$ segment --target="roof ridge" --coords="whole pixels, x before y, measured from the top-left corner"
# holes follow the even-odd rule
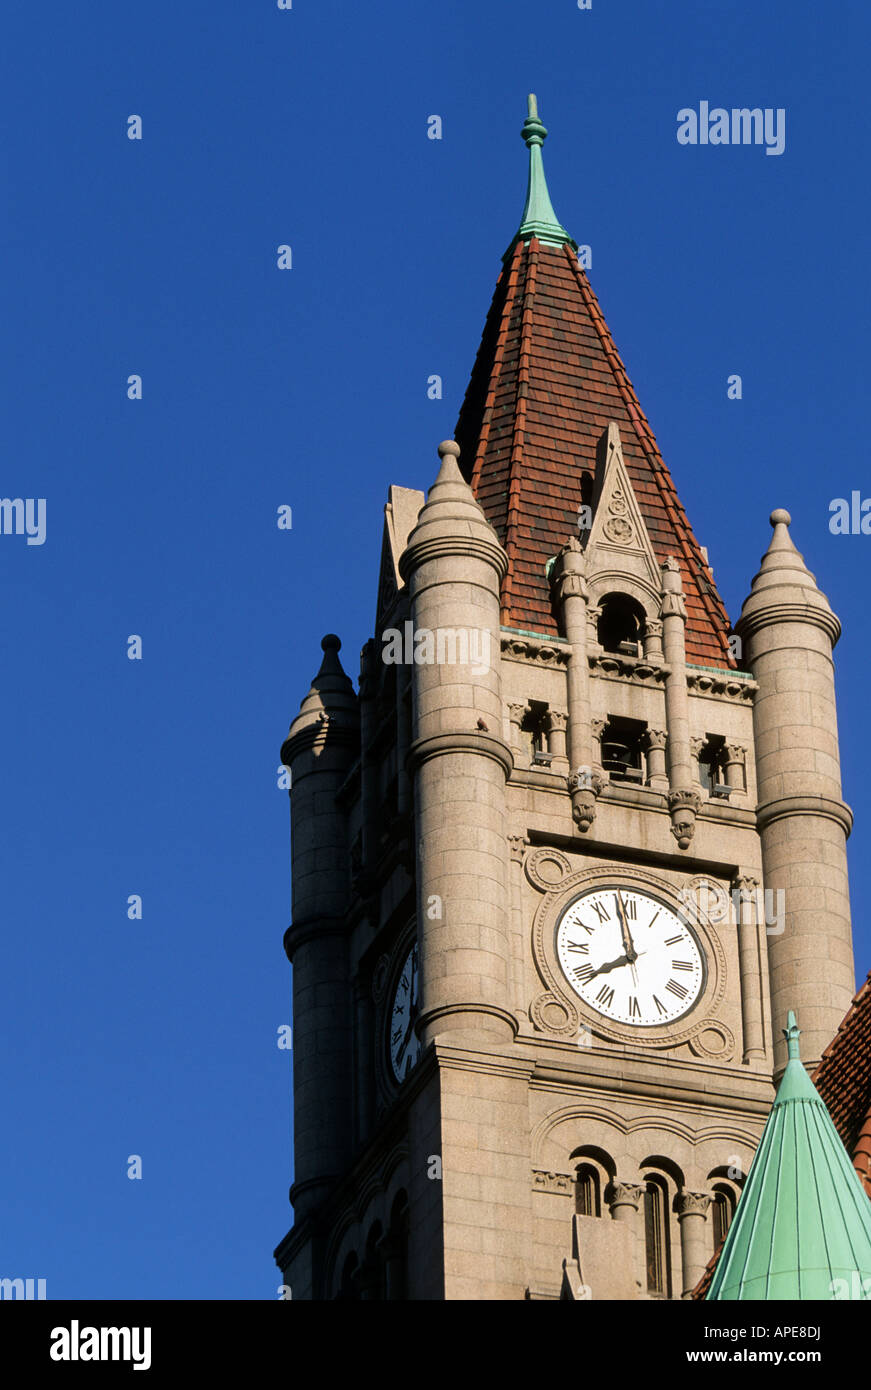
[[[527,245],[526,266],[520,308],[520,334],[511,441],[508,469],[508,494],[506,511],[505,548],[509,558],[508,570],[502,589],[502,612],[505,619],[510,615],[513,595],[515,545],[522,508],[523,472],[528,390],[530,383],[530,347],[532,310],[536,289],[539,243],[533,235]]]

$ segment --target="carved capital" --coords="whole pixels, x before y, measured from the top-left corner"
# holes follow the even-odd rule
[[[692,1192],[683,1189],[676,1197],[676,1209],[679,1221],[688,1216],[706,1218],[708,1210],[713,1199],[709,1194]]]
[[[660,619],[652,618],[647,618],[645,625],[646,635],[653,639],[661,639],[663,631],[663,624]]]
[[[615,1181],[608,1184],[605,1193],[605,1199],[611,1209],[621,1206],[628,1206],[637,1210],[640,1204],[644,1190],[642,1186],[635,1183]]]
[[[510,722],[520,725],[529,707],[528,704],[520,703],[508,703],[508,709]]]
[[[646,735],[646,742],[648,749],[665,749],[667,741],[667,732],[663,730],[648,729]]]
[[[731,885],[732,890],[741,894],[742,898],[755,893],[759,886],[759,880],[753,876],[741,874],[737,876],[732,880]]]
[[[595,740],[600,741],[604,730],[607,725],[607,719],[595,718],[591,722],[591,729]]]
[[[691,753],[694,759],[698,760],[702,751],[707,743],[707,739],[703,737],[691,736],[689,742]]]
[[[747,748],[738,744],[727,742],[724,747],[725,756],[727,764],[737,764],[744,765],[746,760]]]
[[[508,840],[510,858],[512,863],[522,863],[526,848],[529,842],[524,836],[516,835],[509,835]]]
[[[550,709],[547,713],[547,732],[563,732],[567,729],[568,716],[566,712]]]

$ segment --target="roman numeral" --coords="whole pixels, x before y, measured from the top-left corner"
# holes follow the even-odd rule
[[[671,964],[672,970],[679,970],[690,971],[694,969],[692,962],[680,960],[672,960]]]
[[[596,997],[596,1002],[601,1004],[605,1007],[610,1007],[614,997],[614,988],[603,985],[599,993]]]
[[[679,933],[679,934],[667,939],[666,940],[665,945],[672,946],[683,940],[683,933]]]
[[[654,913],[649,922],[647,926],[652,926],[653,922],[655,921],[657,916],[659,915],[660,909],[657,909]]]
[[[593,968],[591,964],[584,964],[584,965],[573,968],[573,973],[580,983],[585,983],[590,979],[593,974]]]
[[[641,1018],[640,1008],[637,998],[634,996],[630,996],[629,1005],[629,1014],[630,1018],[635,1017]]]
[[[627,899],[624,904],[626,915],[628,919],[637,920],[637,902],[633,899]]]
[[[605,922],[609,920],[609,915],[606,909],[600,904],[592,901],[590,905],[597,914],[599,922]]]
[[[400,1015],[403,1013],[403,1009],[401,1005],[397,1004],[394,1008],[393,1013],[395,1015]]]
[[[402,1035],[402,1028],[398,1028],[392,1035],[392,1042],[395,1044],[399,1040]]]
[[[566,950],[584,954],[589,954],[589,943],[575,943],[571,942],[566,944]]]
[[[661,1016],[667,1013],[666,1009],[655,995],[653,997],[653,1001],[656,1006],[658,1011]]]
[[[686,998],[688,994],[687,988],[673,980],[670,980],[666,987],[666,991],[670,992],[678,998],[682,1000]]]

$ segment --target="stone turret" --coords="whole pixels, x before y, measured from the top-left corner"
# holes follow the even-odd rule
[[[808,1064],[820,1058],[855,993],[846,851],[853,816],[842,799],[832,649],[840,634],[840,624],[789,537],[790,514],[780,508],[770,514],[774,533],[735,628],[744,643],[744,660],[760,686],[753,706],[758,792],[758,815],[769,923],[768,947],[773,1021],[776,1036],[784,1026],[789,1004],[802,1012]],[[787,1059],[783,1043],[775,1060],[781,1070]],[[772,910],[782,890],[783,915]]]
[[[500,637],[500,584],[508,566],[505,554],[458,467],[459,446],[451,440],[439,445],[442,466],[399,564],[402,576],[409,587],[416,646],[413,670],[413,730],[408,764],[413,776],[418,862],[417,899],[421,984],[418,1030],[424,1044],[448,1030],[455,1041],[480,1041],[482,1033],[508,1038],[513,1035],[507,990],[508,932],[505,782],[514,764],[503,736]]]
[[[348,1004],[348,958],[343,925],[350,891],[348,830],[345,816],[335,798],[359,750],[359,716],[357,695],[339,660],[340,639],[329,634],[322,640],[323,662],[281,748],[281,761],[291,769],[293,923],[285,935],[285,951],[293,966],[295,1179],[291,1194],[298,1224],[321,1201],[327,1189],[346,1164],[350,1145],[350,1022]]]

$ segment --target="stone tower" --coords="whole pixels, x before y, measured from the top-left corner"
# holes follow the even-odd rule
[[[529,186],[521,227],[507,251],[460,417],[429,494],[392,486],[387,503],[374,635],[363,648],[358,694],[340,666],[338,638],[324,638],[324,660],[281,751],[292,773],[293,921],[284,943],[294,971],[295,1223],[275,1255],[294,1299],[663,1299],[688,1297],[728,1225],[774,1096],[775,1038],[796,1006],[817,1058],[854,993],[844,844],[851,818],[841,799],[831,655],[839,624],[792,544],[782,512],[735,634],[572,242],[551,207],[540,155],[545,132],[532,97],[523,133],[529,152]]]

